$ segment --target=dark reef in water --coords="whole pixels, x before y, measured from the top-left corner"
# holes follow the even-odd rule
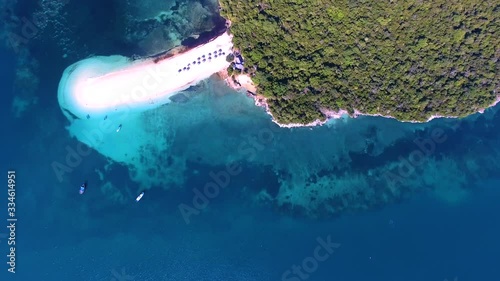
[[[213,39],[221,35],[225,32],[227,31],[226,19],[223,18],[218,15],[214,18],[215,27],[212,30],[205,32],[200,33],[198,38],[190,37],[186,39],[181,42],[182,46],[184,46],[188,48],[193,48],[204,44],[209,42]]]
[[[154,60],[155,63],[178,54],[183,53],[191,49],[196,47],[207,43],[211,41],[215,38],[221,35],[227,31],[226,20],[220,16],[216,16],[215,20],[215,26],[212,30],[200,33],[197,38],[191,37],[184,39],[181,43],[181,47],[177,47],[173,49],[151,56]],[[177,52],[172,50],[180,50]]]
[[[180,103],[184,103],[188,101],[190,99],[185,95],[181,93],[173,95],[169,99],[173,102]]]

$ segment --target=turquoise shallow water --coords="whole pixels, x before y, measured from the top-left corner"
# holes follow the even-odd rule
[[[92,150],[60,177],[54,170],[54,163],[68,164],[68,149],[78,148],[79,142],[70,136],[66,126],[70,125],[57,104],[56,93],[60,75],[68,64],[49,43],[32,46],[33,55],[49,52],[40,57],[39,85],[33,94],[38,102],[18,118],[11,109],[14,96],[29,97],[14,85],[16,66],[22,56],[0,50],[0,71],[2,115],[2,171],[16,169],[17,179],[16,275],[7,274],[7,244],[5,227],[0,228],[1,280],[111,280],[120,281],[159,280],[424,280],[497,280],[500,275],[498,267],[500,224],[498,218],[500,191],[500,106],[461,120],[441,119],[424,124],[413,124],[377,117],[335,120],[322,127],[286,129],[277,127],[261,108],[255,107],[251,99],[226,87],[222,81],[210,79],[184,93],[178,101],[150,112],[136,120],[154,136],[148,145],[140,149],[141,165],[129,166],[115,162]],[[119,52],[116,44],[99,44],[95,40],[85,47],[106,54]],[[217,182],[213,175],[222,182],[213,198],[199,199],[197,194]],[[90,186],[84,196],[78,195],[78,187],[86,178]],[[138,204],[133,200],[141,189],[146,189],[146,196]],[[237,171],[226,180],[227,164],[233,164]],[[5,194],[0,199],[0,208],[8,208]],[[183,217],[179,206],[194,213]]]
[[[0,272],[8,280],[303,280],[297,275],[282,275],[314,254],[319,238],[340,244],[331,255],[307,276],[309,280],[494,280],[500,273],[495,263],[500,247],[496,240],[500,232],[497,216],[498,210],[498,155],[495,146],[500,140],[497,128],[500,124],[499,113],[491,109],[485,116],[466,118],[457,127],[455,121],[437,120],[429,124],[407,124],[388,119],[368,117],[335,122],[320,128],[281,129],[274,127],[265,113],[244,96],[236,94],[215,81],[208,83],[203,94],[193,94],[189,102],[165,106],[163,114],[172,114],[178,121],[174,124],[178,140],[169,151],[171,157],[185,157],[184,183],[179,186],[154,186],[138,205],[133,200],[139,184],[130,180],[127,168],[114,163],[101,181],[95,172],[109,163],[94,151],[60,183],[51,167],[52,161],[64,161],[66,145],[76,145],[63,127],[67,123],[54,102],[56,81],[48,81],[42,85],[40,105],[17,120],[4,110],[5,129],[11,132],[12,137],[4,140],[6,161],[1,166],[16,168],[18,177],[18,263],[15,278]],[[275,173],[275,166],[311,170],[321,166],[318,178],[334,173],[361,174],[378,169],[415,150],[414,137],[432,126],[444,129],[449,138],[445,146],[438,146],[426,164],[416,167],[415,173],[398,186],[403,190],[391,199],[353,194],[344,198],[343,208],[307,213],[301,208],[262,199],[256,195],[264,189],[275,196],[280,188],[279,178],[289,181],[290,177]],[[230,160],[233,144],[264,127],[271,127],[276,141],[256,150],[255,158],[240,161],[242,170],[200,214],[192,216],[190,224],[185,223],[177,207],[182,203],[191,204],[194,187],[202,188],[210,179],[209,172],[222,170],[220,164]],[[123,202],[117,201],[99,187],[107,180],[128,194]],[[332,156],[329,163],[312,161],[320,155],[335,155],[340,150],[351,159],[340,168],[341,160]],[[84,196],[77,195],[77,188],[84,177],[89,179],[90,187]],[[373,149],[365,144],[372,130],[379,131]],[[10,82],[11,68],[3,67],[5,88]],[[385,185],[373,179],[375,193]],[[470,161],[476,161],[481,169],[471,169]],[[2,103],[9,104],[13,96],[5,95]],[[6,252],[5,241],[1,241],[0,248]],[[197,158],[216,160],[214,164]],[[432,170],[424,168],[434,162]],[[463,174],[466,179],[456,181]]]

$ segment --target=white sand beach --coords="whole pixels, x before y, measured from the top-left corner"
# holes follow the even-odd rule
[[[205,79],[229,66],[226,57],[232,50],[232,36],[225,33],[210,42],[192,49],[184,53],[161,60],[157,62],[152,58],[134,61],[122,56],[104,56],[92,57],[78,62],[68,67],[64,72],[59,85],[58,96],[60,107],[79,118],[94,117],[100,117],[126,110],[141,111],[157,107],[166,103],[170,102],[169,97],[178,92]]]

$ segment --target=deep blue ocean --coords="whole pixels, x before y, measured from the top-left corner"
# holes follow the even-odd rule
[[[141,118],[141,122],[153,133],[159,133],[158,144],[170,140],[164,148],[141,149],[146,176],[137,175],[138,167],[116,162],[94,150],[60,178],[52,163],[67,163],[67,148],[77,147],[80,143],[67,132],[70,123],[62,113],[57,101],[57,88],[62,71],[70,64],[91,54],[145,54],[156,50],[103,40],[117,31],[108,27],[96,36],[90,32],[106,22],[101,10],[90,5],[80,13],[91,13],[96,19],[86,30],[62,29],[49,40],[36,39],[21,48],[29,49],[29,54],[0,47],[0,67],[2,138],[1,170],[5,177],[0,204],[0,280],[88,280],[111,281],[180,280],[240,280],[437,281],[500,280],[500,204],[500,105],[463,119],[437,119],[425,124],[414,124],[378,117],[343,118],[315,128],[280,128],[244,94],[235,92],[215,76],[183,93],[183,101],[170,103]],[[16,185],[15,274],[9,272],[7,173],[10,169],[16,171]],[[241,171],[230,177],[228,184],[199,208],[195,207],[196,189],[200,190],[231,163],[237,163]],[[180,211],[181,203],[195,211],[187,221]],[[23,110],[13,105],[16,98],[32,103]],[[84,195],[78,195],[78,187],[87,179],[89,187]],[[141,189],[147,191],[140,203],[134,200]],[[61,45],[60,36],[74,36]],[[24,13],[31,13],[38,8],[31,5]],[[90,22],[84,15],[74,21]],[[74,9],[72,1],[64,9]],[[108,12],[117,7],[110,4]]]

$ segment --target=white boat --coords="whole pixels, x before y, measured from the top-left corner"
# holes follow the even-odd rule
[[[119,132],[121,130],[122,126],[122,124],[120,124],[117,129],[116,132]]]
[[[84,193],[86,190],[87,186],[87,182],[83,183],[80,187],[79,192],[80,195],[84,194]]]
[[[144,196],[145,192],[144,191],[142,192],[137,196],[136,201],[137,202],[139,202],[142,198]]]

